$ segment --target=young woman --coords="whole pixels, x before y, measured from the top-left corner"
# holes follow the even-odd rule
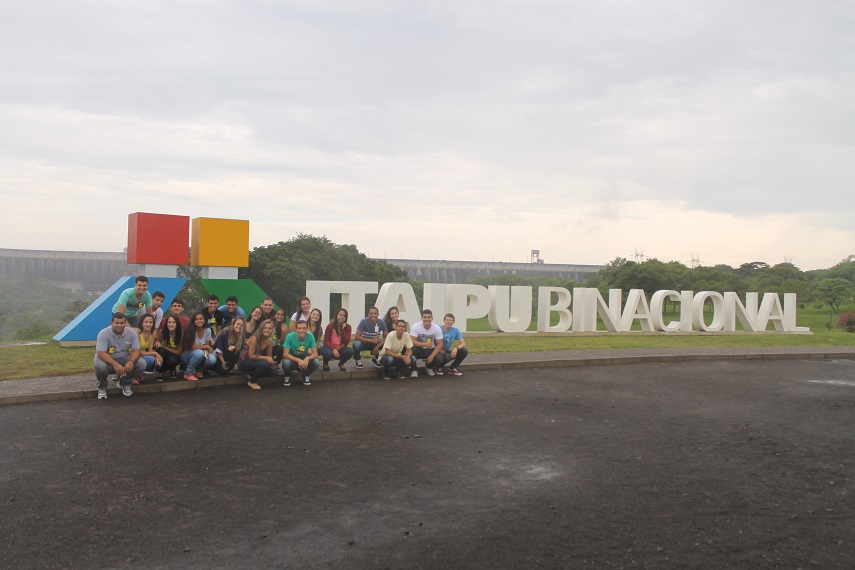
[[[308,325],[308,333],[315,337],[317,347],[319,348],[323,345],[324,335],[324,326],[322,323],[323,318],[322,313],[319,309],[312,309],[309,316]]]
[[[383,318],[384,323],[386,324],[387,330],[390,334],[395,331],[396,323],[399,318],[399,312],[398,307],[394,306],[389,308]]]
[[[163,359],[161,355],[156,351],[157,336],[154,325],[155,320],[152,314],[145,314],[140,318],[138,331],[141,354],[140,358],[146,363],[146,372],[154,372],[160,369]]]
[[[163,327],[157,332],[156,351],[162,358],[162,362],[157,380],[162,382],[167,374],[171,377],[175,377],[175,372],[176,368],[180,363],[180,358],[182,350],[182,344],[183,330],[180,326],[178,318],[174,315],[167,315],[163,321]]]
[[[459,329],[453,326],[455,322],[455,318],[453,314],[449,313],[444,316],[444,326],[442,327],[443,341],[443,345],[442,349],[445,354],[446,360],[451,362],[448,365],[448,372],[453,375],[458,376],[462,375],[458,368],[461,363],[468,355],[468,350],[465,342]],[[458,344],[455,347],[454,343],[456,340]]]
[[[345,363],[353,357],[353,349],[347,345],[350,343],[352,333],[351,326],[347,323],[348,317],[348,311],[343,308],[336,313],[336,317],[331,323],[327,325],[324,335],[323,346],[319,352],[323,358],[323,371],[329,371],[329,361],[333,359],[339,359],[339,370],[346,371]]]
[[[289,331],[286,321],[287,317],[285,310],[281,308],[274,313],[273,325],[274,329],[272,337],[273,345],[273,357],[277,365],[281,362],[283,351],[282,344]]]
[[[240,353],[245,341],[245,326],[246,322],[243,317],[235,317],[229,326],[221,330],[214,342],[214,354],[217,359],[214,369],[218,374],[225,374],[231,371],[237,363],[239,359]]]
[[[297,323],[301,321],[308,322],[309,320],[311,309],[311,303],[308,297],[303,296],[299,300],[294,313],[291,317],[291,320],[289,324],[289,332],[295,332]]]
[[[197,311],[192,316],[183,333],[182,345],[181,362],[185,367],[184,380],[195,381],[202,377],[205,370],[213,366],[217,360],[213,353],[213,341],[210,328],[206,327],[205,316],[201,311]]]
[[[247,319],[245,329],[245,335],[248,337],[252,335],[256,330],[259,324],[262,320],[262,310],[260,306],[256,306],[250,311],[250,315]]]
[[[239,363],[240,369],[251,376],[246,385],[255,390],[260,390],[261,386],[257,382],[259,378],[267,376],[276,376],[278,372],[277,365],[274,361],[272,355],[273,342],[272,337],[274,326],[271,321],[265,320],[259,326],[248,342],[248,349],[244,357]]]

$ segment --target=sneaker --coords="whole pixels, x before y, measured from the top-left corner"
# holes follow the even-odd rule
[[[190,381],[197,381],[198,379],[195,375],[186,373],[184,375],[184,379]]]
[[[118,376],[115,374],[111,374],[109,375],[108,376],[108,380],[114,381],[118,382]]]
[[[108,395],[106,389],[98,389],[98,394],[97,399],[107,399]]]
[[[304,376],[303,379],[303,385],[307,386],[311,385],[311,380],[310,376]]]
[[[436,370],[435,371],[437,376],[442,376],[444,373],[443,368],[436,368]]]
[[[195,375],[198,379],[202,379],[203,377],[203,372],[201,371],[197,371],[195,374]]]
[[[418,371],[416,370],[412,370],[410,376],[412,378],[417,378],[418,376]]]
[[[130,386],[131,385],[120,385],[121,388],[124,396],[132,396],[133,392]]]
[[[376,356],[374,356],[371,361],[376,367],[381,368],[382,366],[382,364],[378,361]]]
[[[405,376],[401,371],[396,368],[394,371],[394,373],[397,379],[403,379],[406,377]]]
[[[323,366],[322,368],[324,372],[326,372],[330,371],[330,366],[327,364],[323,364]]]
[[[436,371],[432,368],[430,367],[426,367],[426,372],[429,377],[432,377],[436,375]]]
[[[363,364],[361,358],[355,358],[354,361],[356,367],[359,368],[363,368]]]
[[[462,376],[462,372],[455,368],[451,368],[450,370],[449,368],[449,373],[455,376]]]
[[[291,379],[290,374],[287,374],[284,379],[283,384],[283,386],[288,387],[292,386],[291,385]]]
[[[389,375],[390,374],[384,373],[382,377],[383,380],[389,380],[391,379]]]
[[[164,380],[164,374],[163,372],[159,372],[157,376],[157,381],[159,382],[163,382]]]

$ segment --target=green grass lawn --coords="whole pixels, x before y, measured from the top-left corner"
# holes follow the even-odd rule
[[[558,335],[523,334],[519,335],[497,334],[493,335],[479,334],[464,335],[472,352],[483,354],[510,352],[531,352],[557,350],[699,347],[764,347],[787,346],[855,346],[855,335],[827,325],[830,321],[828,310],[809,308],[798,310],[797,325],[809,327],[813,334],[767,334],[749,333],[688,335],[657,333],[593,333]],[[0,347],[0,381],[25,378],[85,374],[92,373],[93,367],[94,348],[61,348],[55,341],[45,345]],[[470,322],[470,331],[490,330],[486,318]]]

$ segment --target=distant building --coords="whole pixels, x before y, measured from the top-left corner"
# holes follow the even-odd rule
[[[126,254],[122,252],[82,252],[6,249],[0,249],[0,275],[9,276],[23,276],[46,279],[59,286],[78,291],[84,291],[92,293],[101,293],[110,287],[122,276],[137,274],[138,266],[126,264]]]
[[[6,249],[0,249],[0,275],[44,278],[59,286],[92,293],[101,293],[114,284],[120,277],[139,274],[139,266],[126,264],[126,252],[82,252]],[[559,264],[548,264],[539,259],[530,263],[396,259],[379,259],[404,269],[410,279],[417,281],[449,284],[466,283],[477,277],[508,274],[530,277],[549,277],[584,282],[589,275],[603,268],[599,265]]]
[[[509,274],[527,277],[549,277],[563,279],[572,279],[583,283],[589,275],[597,272],[605,266],[599,265],[559,264],[546,264],[541,260],[531,263],[491,262],[434,260],[392,259],[379,259],[390,264],[398,266],[406,272],[410,279],[423,282],[456,284],[468,282],[475,278],[483,276]]]

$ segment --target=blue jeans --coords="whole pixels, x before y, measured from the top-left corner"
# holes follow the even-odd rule
[[[95,373],[99,389],[106,389],[108,384],[107,381],[108,376],[115,373],[114,367],[96,357],[95,362]],[[139,377],[144,371],[145,363],[140,360],[136,360],[133,371],[118,378],[118,384],[121,386],[126,386],[131,384],[133,379]],[[123,365],[128,362],[129,358],[114,358],[118,363]]]
[[[181,355],[181,364],[185,366],[185,373],[190,375],[194,374],[197,370],[204,371],[215,365],[217,360],[214,354],[210,353],[206,358],[205,351],[200,349],[186,350]]]
[[[378,357],[379,359],[383,344],[382,342],[378,344],[370,343],[357,340],[353,342],[353,348],[354,356],[353,356],[355,360],[361,360],[361,351],[372,351],[375,347],[379,346],[377,358]]]
[[[412,357],[414,359],[421,359],[426,360],[434,350],[432,348],[420,347],[414,347]],[[433,362],[430,366],[425,362],[426,368],[441,368],[445,362],[445,355],[441,350],[434,358]]]
[[[416,370],[416,358],[411,357],[409,366],[403,360],[394,358],[391,356],[386,355],[381,358],[380,361],[383,366],[384,372],[385,375],[390,376],[395,368],[402,373],[408,368],[412,370]]]
[[[156,359],[154,356],[146,355],[141,355],[140,359],[144,362],[146,366],[145,371],[150,372],[154,370],[156,365]]]
[[[339,354],[339,366],[343,365],[353,357],[353,349],[350,347],[344,347],[338,350]],[[328,365],[329,361],[336,359],[332,349],[325,346],[320,349],[320,355],[322,356],[324,365]]]
[[[300,371],[303,378],[310,376],[320,366],[317,358],[308,361],[308,366],[306,370],[300,370],[297,363],[284,357],[281,364],[281,366],[286,378],[294,371]]]

